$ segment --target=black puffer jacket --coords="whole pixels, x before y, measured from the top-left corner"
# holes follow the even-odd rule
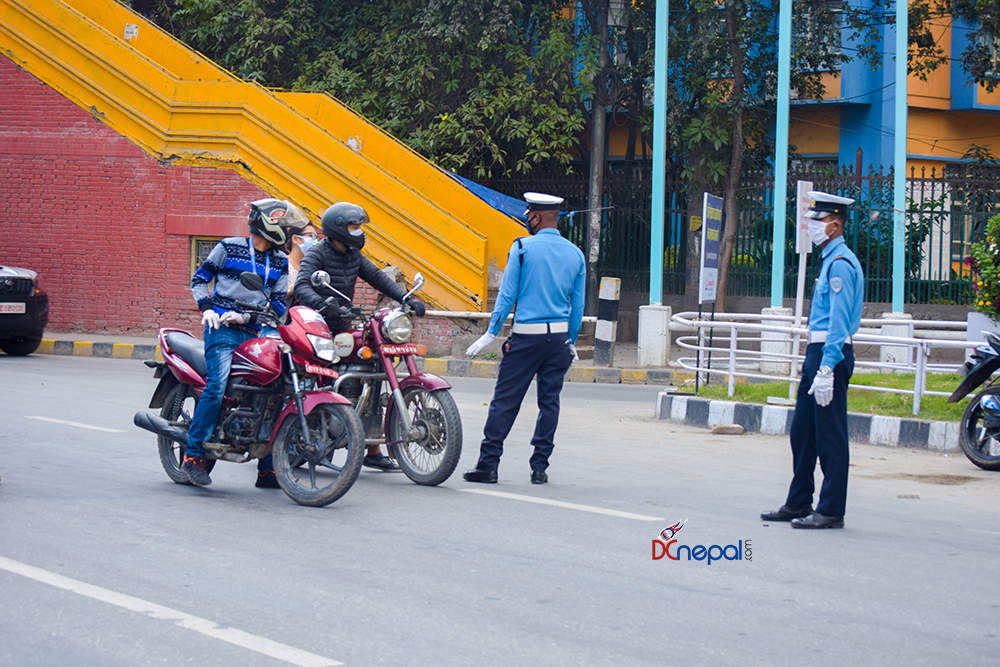
[[[325,239],[306,253],[301,262],[293,293],[295,302],[317,310],[324,306],[327,297],[336,296],[322,288],[317,289],[312,286],[310,279],[313,273],[318,270],[326,271],[330,276],[330,284],[353,300],[356,281],[359,277],[380,292],[397,301],[401,301],[406,292],[358,250],[350,247],[344,252],[335,247],[330,239]],[[348,329],[351,323],[335,316],[328,310],[324,315],[332,332],[336,333]]]

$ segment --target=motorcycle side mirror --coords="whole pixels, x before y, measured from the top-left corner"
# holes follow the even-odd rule
[[[251,291],[262,291],[264,287],[264,282],[262,277],[255,272],[245,271],[240,274],[240,283],[246,288]]]
[[[425,282],[424,276],[419,272],[414,275],[414,284],[413,288],[406,293],[403,298],[404,301],[421,289]]]
[[[313,287],[321,287],[329,283],[330,277],[326,271],[318,270],[312,274],[310,281]]]
[[[352,299],[342,292],[333,287],[330,283],[330,276],[326,271],[319,270],[311,274],[310,281],[313,287],[318,288],[323,287],[342,299],[347,303],[352,303]]]

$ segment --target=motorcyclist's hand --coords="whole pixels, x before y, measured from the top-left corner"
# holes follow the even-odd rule
[[[426,312],[426,307],[423,302],[413,297],[408,298],[403,302],[419,317],[423,317]]]
[[[490,343],[495,339],[494,335],[487,332],[469,346],[466,352],[467,356],[471,357],[476,355]]]
[[[330,296],[325,299],[323,303],[317,310],[324,315],[333,317],[340,316],[339,310],[342,309],[339,302],[334,296]]]
[[[833,370],[827,366],[822,366],[814,378],[808,393],[813,395],[818,406],[825,407],[831,403],[834,393],[834,377]]]
[[[203,326],[207,326],[211,329],[218,329],[220,326],[220,315],[211,309],[210,309],[203,312],[201,322]]]
[[[569,349],[573,356],[572,364],[580,361],[575,344],[567,342]]]
[[[227,326],[234,324],[242,325],[248,323],[250,315],[233,311],[228,311],[223,313],[220,319],[221,324]]]

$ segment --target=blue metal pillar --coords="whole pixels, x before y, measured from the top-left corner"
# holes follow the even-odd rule
[[[662,304],[663,282],[665,197],[666,119],[666,102],[668,79],[667,63],[668,39],[668,22],[669,4],[668,0],[659,0],[656,5],[655,24],[653,148],[653,174],[651,212],[649,304],[654,305]]]
[[[779,7],[778,48],[777,111],[775,139],[776,143],[774,168],[775,176],[773,219],[771,307],[775,308],[783,306],[786,233],[786,217],[790,91],[790,58],[792,29],[791,24],[792,0],[780,0]]]
[[[908,30],[908,0],[897,0],[895,34],[895,132],[894,155],[894,196],[893,200],[894,218],[892,270],[892,309],[895,314],[904,312],[905,252],[905,225],[907,136],[908,106],[907,80]]]

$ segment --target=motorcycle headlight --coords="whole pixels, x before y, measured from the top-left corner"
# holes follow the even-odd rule
[[[384,318],[382,325],[384,335],[390,340],[395,343],[404,343],[409,339],[412,333],[412,322],[409,316],[399,310],[394,310]]]
[[[329,338],[324,337],[312,334],[306,334],[312,346],[314,352],[317,357],[326,361],[333,362],[336,357],[334,349],[333,341]]]

